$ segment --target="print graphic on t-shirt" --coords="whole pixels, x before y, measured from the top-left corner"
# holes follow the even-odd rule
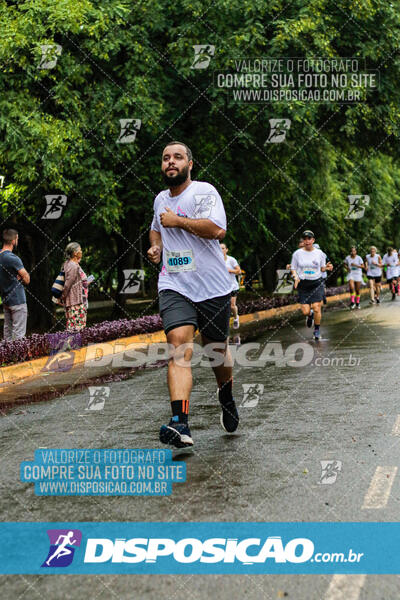
[[[183,209],[178,205],[176,212],[176,213],[178,216],[187,217],[187,215]]]
[[[216,203],[216,197],[212,194],[194,194],[195,201],[194,218],[209,218],[212,212],[212,210]]]

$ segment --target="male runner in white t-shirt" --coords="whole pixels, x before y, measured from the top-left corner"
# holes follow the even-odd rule
[[[232,394],[232,364],[228,343],[231,291],[232,285],[219,244],[226,234],[226,217],[223,203],[216,189],[207,182],[192,181],[190,177],[193,163],[191,150],[182,142],[171,142],[163,149],[161,169],[163,178],[169,189],[164,190],[158,194],[154,202],[154,216],[150,233],[150,248],[147,253],[149,260],[155,264],[162,263],[158,284],[160,311],[168,343],[174,348],[169,362],[167,379],[171,403],[172,417],[168,425],[163,425],[160,430],[160,442],[180,447],[192,446],[193,442],[188,424],[189,401],[192,385],[192,376],[190,364],[194,334],[198,327],[204,345],[212,344],[213,350],[219,353],[219,360],[213,359],[212,367],[218,383],[218,398],[222,408],[221,423],[226,432],[233,433],[238,426],[239,418]]]

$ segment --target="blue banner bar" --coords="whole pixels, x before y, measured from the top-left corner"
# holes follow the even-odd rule
[[[400,523],[225,523],[219,522],[161,523],[59,522],[48,523],[14,522],[0,524],[0,574],[108,574],[119,573],[180,574],[255,574],[266,573],[297,574],[331,574],[335,573],[400,574]]]

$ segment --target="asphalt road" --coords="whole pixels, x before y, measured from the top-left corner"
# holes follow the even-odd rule
[[[170,418],[164,368],[142,370],[127,380],[101,384],[110,388],[102,410],[86,410],[90,392],[84,387],[55,399],[10,408],[0,419],[0,453],[1,459],[0,504],[3,521],[399,521],[400,476],[397,472],[400,456],[399,358],[400,354],[400,299],[353,312],[340,307],[325,314],[321,342],[314,343],[302,320],[294,319],[265,333],[255,341],[270,345],[270,357],[280,357],[281,366],[271,360],[264,365],[235,367],[234,389],[242,421],[237,436],[225,435],[219,425],[219,410],[215,400],[215,382],[210,368],[195,366],[190,422],[195,445],[192,455],[178,457],[187,462],[187,483],[175,484],[172,497],[126,497],[91,498],[36,497],[32,485],[19,482],[19,463],[32,458],[36,448],[159,448],[158,427]],[[396,600],[400,597],[398,576],[267,575],[263,576],[147,576],[143,575],[93,576],[13,576],[0,577],[4,597],[68,599],[88,598],[143,599],[233,599],[358,600]],[[305,344],[310,361],[306,366],[287,365],[293,343]],[[327,483],[320,461],[336,462],[336,481]],[[253,393],[246,396],[243,386],[253,386]]]

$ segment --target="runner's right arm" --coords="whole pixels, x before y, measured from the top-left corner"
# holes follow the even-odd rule
[[[151,229],[149,234],[150,246],[151,246],[147,252],[147,256],[152,263],[157,264],[161,261],[162,245],[162,240],[161,235],[158,231]]]

